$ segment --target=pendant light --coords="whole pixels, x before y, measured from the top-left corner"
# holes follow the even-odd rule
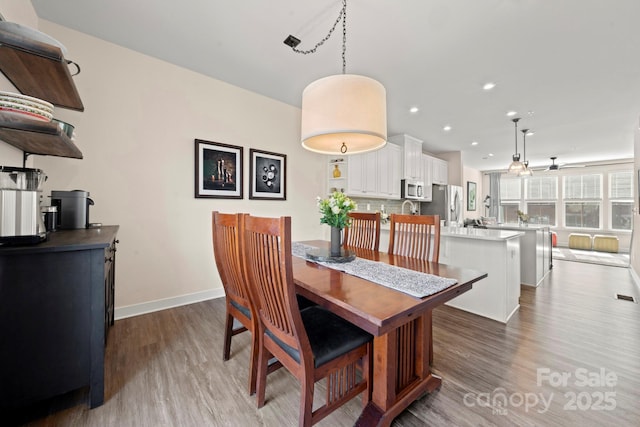
[[[517,124],[520,118],[513,118],[512,120],[515,126],[515,152],[512,158],[512,162],[508,168],[508,173],[517,175],[524,169],[524,165],[520,161],[520,156],[518,152],[517,145]]]
[[[529,168],[528,167],[529,162],[526,159],[526,136],[529,131],[529,129],[522,129],[521,131],[523,134],[523,164],[524,168],[518,175],[521,177],[529,177],[533,175],[533,171]]]
[[[343,28],[342,56],[343,62],[342,74],[325,77],[311,83],[304,90],[302,96],[301,127],[301,144],[305,149],[324,154],[354,154],[367,152],[381,148],[386,144],[387,136],[386,91],[383,85],[374,79],[360,75],[346,74],[346,0],[343,0],[343,7],[329,34],[311,50],[305,51],[295,49],[300,40],[290,35],[285,41],[295,52],[305,54],[312,53],[330,37],[338,23],[342,20]]]

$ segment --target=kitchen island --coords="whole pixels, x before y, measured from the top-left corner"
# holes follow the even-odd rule
[[[505,230],[495,230],[454,227],[441,227],[439,263],[478,270],[488,273],[488,277],[479,281],[471,290],[449,301],[447,305],[504,323],[506,323],[519,308],[520,285],[520,238],[525,234],[519,231]],[[389,238],[389,224],[382,225],[380,244],[381,250],[387,250]]]
[[[508,224],[488,225],[487,228],[494,230],[505,230],[518,231],[524,234],[520,239],[521,275],[521,283],[530,286],[538,286],[550,270],[552,253],[550,233],[550,229],[548,225],[527,224],[522,225],[506,223]]]

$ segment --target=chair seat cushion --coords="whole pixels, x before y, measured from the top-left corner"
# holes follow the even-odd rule
[[[302,320],[309,339],[314,357],[314,364],[316,368],[372,340],[372,335],[323,308],[319,306],[313,306],[301,311]],[[271,338],[288,354],[296,361],[301,362],[298,350],[287,345],[277,338],[267,329],[266,334]]]
[[[319,306],[313,306],[301,312],[302,319],[311,345],[314,356],[314,363],[316,368],[372,340],[373,336],[365,331],[323,308]]]
[[[246,307],[238,303],[234,300],[230,300],[230,304],[233,306],[248,318],[251,319],[251,313],[248,307]]]

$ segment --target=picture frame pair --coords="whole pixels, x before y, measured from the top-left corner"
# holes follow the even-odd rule
[[[243,147],[216,142],[195,139],[195,198],[214,198],[243,199],[244,176]],[[258,200],[286,200],[286,155],[262,150],[250,149],[249,194],[249,199]]]

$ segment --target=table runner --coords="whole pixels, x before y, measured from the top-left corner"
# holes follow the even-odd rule
[[[457,280],[424,273],[384,263],[361,258],[345,263],[330,263],[311,260],[306,256],[306,251],[317,248],[297,242],[292,242],[292,255],[333,269],[338,270],[405,293],[418,298],[423,298],[441,291],[457,283]]]

